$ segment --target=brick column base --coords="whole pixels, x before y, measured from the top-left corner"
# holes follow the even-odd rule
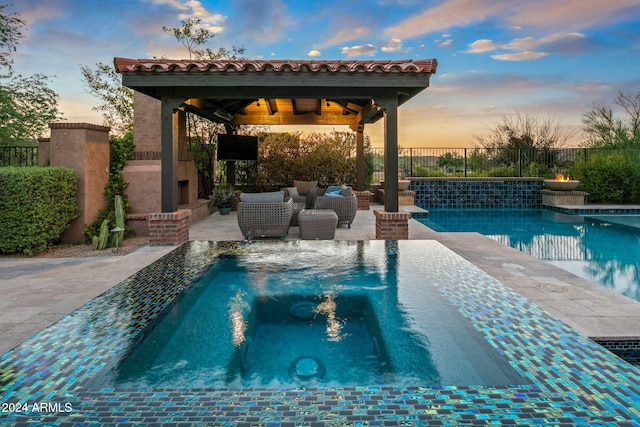
[[[378,210],[374,210],[374,214],[376,218],[376,239],[391,240],[407,240],[409,237],[408,226],[408,222],[411,217],[411,213],[401,212],[390,212]]]
[[[369,210],[372,193],[368,191],[354,191],[355,196],[356,194],[357,200],[357,209],[360,210]]]
[[[159,213],[151,213],[148,217],[148,225],[150,246],[178,246],[187,241],[189,237],[189,229],[191,213],[191,209],[184,209],[173,212]]]

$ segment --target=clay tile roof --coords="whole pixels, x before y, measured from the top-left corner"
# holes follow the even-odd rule
[[[188,60],[154,59],[130,59],[117,57],[113,59],[117,73],[162,72],[189,72],[195,70],[206,72],[262,72],[266,71],[275,72],[329,72],[334,73],[338,72],[355,73],[424,73],[435,74],[438,62],[434,59],[416,60],[381,60],[377,61],[335,60],[316,61],[306,60],[206,60],[202,61]]]

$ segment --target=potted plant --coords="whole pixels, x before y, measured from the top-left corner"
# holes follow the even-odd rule
[[[235,194],[234,189],[232,185],[227,183],[221,183],[216,186],[211,194],[210,199],[213,205],[217,206],[218,209],[221,215],[225,215],[229,214],[232,208],[233,204],[235,200]]]

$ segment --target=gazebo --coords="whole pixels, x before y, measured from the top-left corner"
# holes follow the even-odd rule
[[[398,171],[398,107],[428,87],[430,76],[436,72],[437,63],[436,59],[387,61],[226,60],[206,60],[136,59],[114,58],[115,70],[121,74],[123,85],[161,101],[161,213],[170,213],[178,210],[177,153],[183,127],[178,126],[177,114],[187,111],[220,123],[283,125],[347,125],[357,134],[357,190],[364,190],[364,125],[384,119],[385,197],[385,212],[398,213],[397,177]]]

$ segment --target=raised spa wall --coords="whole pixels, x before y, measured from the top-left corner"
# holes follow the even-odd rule
[[[424,209],[433,208],[540,208],[542,204],[542,194],[543,180],[539,178],[511,178],[507,177],[493,178],[411,177],[410,190],[415,191],[414,204]]]

